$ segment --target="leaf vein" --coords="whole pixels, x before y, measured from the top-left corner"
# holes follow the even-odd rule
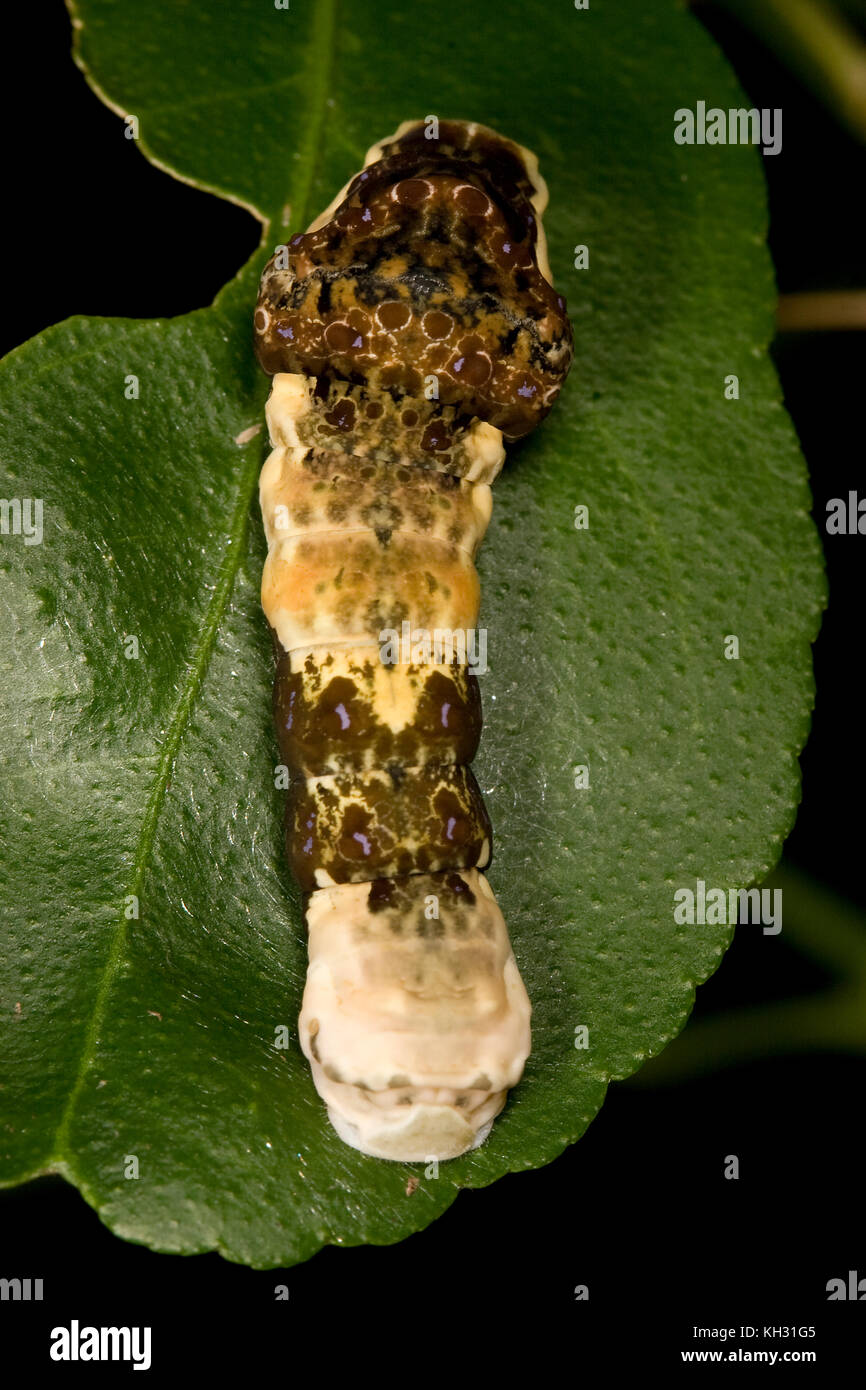
[[[228,540],[199,641],[165,739],[144,816],[130,883],[130,895],[140,896],[156,835],[157,826],[174,766],[194,705],[203,684],[218,635],[220,625],[233,588],[242,555],[248,514],[259,471],[260,455],[255,451],[242,473]],[[307,72],[311,93],[308,125],[299,146],[297,205],[300,213],[306,214],[321,142],[333,58],[336,0],[324,0],[316,9],[312,29]],[[107,1003],[127,939],[127,919],[122,911],[112,936],[85,1034],[78,1069],[52,1143],[56,1164],[69,1161],[65,1155],[72,1118],[94,1056]]]

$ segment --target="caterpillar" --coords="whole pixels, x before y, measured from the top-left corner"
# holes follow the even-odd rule
[[[285,833],[289,863],[304,895],[309,964],[299,1023],[300,1042],[333,1127],[344,1142],[372,1156],[404,1161],[452,1158],[483,1143],[529,1055],[531,1008],[499,906],[483,872],[491,855],[491,826],[471,768],[481,733],[481,692],[464,650],[419,644],[385,652],[383,633],[474,632],[481,599],[474,559],[491,517],[493,483],[505,460],[504,442],[522,438],[548,414],[571,364],[574,343],[564,300],[553,288],[542,221],[548,193],[533,153],[480,124],[410,120],[368,151],[364,166],[309,228],[278,249],[263,271],[254,318],[255,355],[272,382],[266,414],[272,449],[260,473],[260,502],[268,550],[260,593],[275,645],[274,717],[282,762],[290,774]]]

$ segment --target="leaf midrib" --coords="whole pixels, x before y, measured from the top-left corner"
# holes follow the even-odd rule
[[[127,896],[140,896],[169,782],[194,707],[206,675],[222,621],[234,585],[244,548],[248,515],[260,468],[260,450],[252,450],[241,475],[228,538],[193,660],[189,665],[162,749],[143,820]],[[323,134],[327,97],[333,63],[337,0],[318,0],[311,26],[305,80],[309,95],[309,117],[302,137],[298,142],[294,173],[293,223],[308,221],[308,204]],[[54,1136],[50,1165],[69,1168],[67,1149],[71,1122],[96,1050],[105,1009],[127,939],[127,920],[121,908],[108,950],[84,1037],[76,1075]]]

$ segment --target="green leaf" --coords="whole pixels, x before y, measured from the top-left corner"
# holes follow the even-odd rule
[[[249,205],[264,221],[263,248],[210,308],[170,321],[72,319],[22,346],[3,364],[0,418],[5,497],[44,499],[43,544],[3,534],[3,752],[8,790],[2,807],[4,920],[0,1177],[8,1185],[51,1170],[66,1174],[118,1234],[169,1251],[211,1250],[263,1268],[307,1258],[322,1242],[392,1242],[429,1223],[467,1186],[552,1160],[598,1113],[609,1078],[626,1076],[682,1029],[698,983],[716,968],[732,928],[675,924],[673,892],[684,886],[747,886],[772,868],[794,816],[813,693],[810,654],[825,593],[806,473],[767,352],[775,307],[760,159],[749,147],[675,145],[673,111],[701,99],[724,108],[748,105],[716,47],[679,5],[527,8],[516,0],[425,7],[293,2],[288,12],[251,0],[225,7],[81,0],[76,55],[104,100],[139,119],[141,149],[175,174]],[[483,1148],[430,1174],[357,1155],[331,1132],[295,1039],[306,957],[298,900],[283,860],[270,714],[271,656],[257,591],[265,552],[255,494],[264,436],[235,442],[261,419],[267,384],[252,361],[250,324],[258,271],[274,245],[324,207],[375,139],[424,114],[479,119],[536,150],[552,194],[546,222],[554,272],[575,318],[575,368],[550,419],[510,460],[496,488],[494,519],[480,563],[491,670],[483,679],[486,726],[477,768],[497,835],[492,877],[534,1007],[534,1048],[525,1077]],[[576,243],[590,247],[590,269],[572,269]],[[589,530],[574,529],[575,504],[589,506]],[[590,789],[574,789],[578,764],[590,766]],[[278,1024],[293,1032],[289,1050],[274,1048]],[[739,660],[724,659],[726,635],[738,635]],[[739,376],[739,400],[724,399],[727,375]],[[589,1049],[574,1047],[576,1026],[589,1027]],[[127,377],[139,378],[139,399],[125,398]]]

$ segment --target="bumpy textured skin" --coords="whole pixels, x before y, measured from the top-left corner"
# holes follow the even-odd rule
[[[269,548],[261,596],[278,654],[273,708],[282,758],[291,775],[286,821],[287,856],[306,897],[310,963],[298,1031],[317,1086],[340,1138],[365,1152],[401,1161],[453,1157],[482,1142],[522,1072],[530,1046],[530,1007],[498,905],[482,871],[490,859],[492,829],[471,769],[481,730],[481,695],[463,651],[415,648],[383,656],[384,631],[469,632],[477,625],[481,593],[473,561],[491,516],[491,485],[504,463],[503,439],[525,436],[549,411],[571,363],[572,337],[564,301],[553,289],[540,217],[548,196],[532,153],[475,123],[441,121],[434,139],[429,123],[411,121],[369,151],[364,168],[307,230],[279,249],[264,271],[255,316],[255,344],[260,363],[274,378],[266,411],[273,450],[262,470],[259,495]]]

